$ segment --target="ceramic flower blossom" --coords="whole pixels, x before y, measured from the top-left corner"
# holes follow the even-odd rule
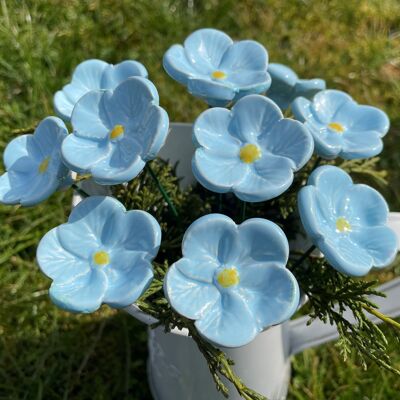
[[[211,106],[224,106],[231,102],[235,102],[245,95],[264,92],[269,88],[271,81],[270,75],[267,71],[268,65],[268,52],[260,43],[250,40],[235,42],[227,35],[219,30],[211,29],[201,29],[188,36],[183,45],[173,45],[164,55],[163,64],[166,71],[172,78],[186,86],[191,94],[204,100]]]
[[[290,318],[299,305],[299,289],[297,281],[290,271],[285,268],[288,259],[289,249],[286,237],[281,229],[275,224],[267,220],[258,218],[250,219],[238,226],[227,216],[220,214],[209,214],[195,221],[185,233],[182,244],[183,258],[171,266],[164,281],[165,294],[172,307],[180,314],[195,321],[195,325],[200,334],[213,343],[228,347],[237,347],[249,343],[259,332],[272,325],[278,324]]]
[[[131,60],[127,60],[115,65],[110,64],[101,60],[91,59],[83,62],[77,66],[73,74],[71,82],[66,85],[54,95],[54,103],[55,109],[58,115],[65,120],[69,121],[71,117],[74,106],[81,97],[92,90],[107,89],[112,90],[122,82],[128,78],[134,76],[138,76],[147,78],[148,74],[146,68],[139,62]]]
[[[35,205],[45,200],[61,187],[66,186],[70,183],[69,170],[63,163],[61,157],[61,144],[68,133],[67,129],[63,121],[55,117],[48,117],[41,121],[35,130],[34,134],[28,134],[20,136],[12,140],[7,146],[4,152],[3,157],[6,171],[0,178],[0,202],[6,204],[20,204],[24,206],[30,206]]]
[[[313,150],[313,141],[311,136],[300,122],[289,119],[284,119],[281,111],[272,100],[260,95],[251,95],[245,97],[237,102],[231,111],[223,108],[214,108],[206,111],[199,116],[194,125],[193,139],[197,149],[192,161],[192,169],[197,180],[208,189],[220,193],[232,192],[242,200],[252,202],[264,201],[276,197],[288,189],[293,180],[293,172],[299,170],[311,157]]]
[[[296,118],[304,123],[313,136],[317,154],[326,159],[333,159],[339,156],[344,159],[352,159],[373,157],[381,152],[383,147],[382,138],[389,130],[389,120],[386,114],[377,108],[365,105],[359,105],[346,93],[336,90],[325,90],[316,94],[312,101],[299,97],[292,104],[292,110]]]
[[[72,117],[73,133],[66,138],[62,146],[62,153],[65,163],[74,171],[81,173],[89,173],[97,183],[108,185],[118,184],[131,180],[141,172],[147,162],[155,157],[164,143],[168,134],[169,120],[166,111],[159,106],[159,99],[157,91],[153,83],[144,78],[134,77],[123,81],[114,91],[108,90],[101,90],[91,91],[80,99],[73,110]]]
[[[143,211],[135,210],[126,212],[125,207],[114,198],[100,196],[93,196],[84,200],[73,209],[67,222],[53,229],[43,237],[38,247],[37,259],[43,273],[53,280],[49,293],[52,300],[57,306],[70,311],[87,313],[97,310],[103,302],[116,308],[129,306],[147,289],[153,278],[151,262],[157,254],[161,239],[161,231],[158,222],[149,214]]]
[[[330,264],[339,271],[347,275],[358,276],[366,275],[372,267],[379,268],[387,266],[394,260],[398,250],[397,235],[387,226],[388,216],[388,207],[384,199],[375,189],[363,184],[354,184],[348,174],[339,168],[332,166],[324,166],[318,168],[310,175],[307,186],[300,191],[298,201],[299,210],[303,226],[313,242],[322,252]]]
[[[267,92],[267,96],[273,100],[283,111],[289,108],[294,99],[300,96],[310,99],[318,92],[325,89],[326,87],[325,81],[321,79],[299,79],[296,73],[288,67],[282,64],[274,63],[270,63],[268,69],[270,75],[272,80],[271,85]]]

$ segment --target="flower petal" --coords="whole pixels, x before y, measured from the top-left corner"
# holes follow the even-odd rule
[[[205,314],[205,315],[196,321],[195,325],[200,334],[215,344],[227,347],[239,347],[247,344],[253,340],[259,331],[255,320],[244,299],[236,291],[231,291],[222,296],[221,301],[214,304]]]
[[[347,217],[351,222],[353,224],[364,227],[369,226],[385,225],[387,223],[389,210],[387,203],[381,194],[373,188],[363,184],[358,184],[336,194],[336,206],[335,208],[338,215]]]
[[[238,232],[236,224],[227,216],[220,214],[209,214],[198,219],[190,225],[185,234],[182,243],[182,253],[185,258],[197,260],[215,260],[223,264],[228,254],[235,251],[236,240]]]
[[[194,32],[187,37],[184,43],[185,52],[192,65],[200,72],[205,73],[209,73],[218,68],[221,62],[223,56],[226,51],[233,43],[232,39],[222,31],[211,29],[201,29]]]
[[[29,179],[24,173],[11,171],[10,172],[6,172],[0,176],[0,202],[4,204],[12,205],[19,204],[20,200],[25,193],[28,185]]]
[[[50,288],[49,293],[51,300],[59,307],[68,311],[75,312],[89,313],[97,310],[101,305],[107,286],[107,279],[103,271],[99,269],[92,269],[90,274],[78,278],[67,284],[60,284],[53,282]]]
[[[364,276],[369,272],[373,265],[373,259],[365,249],[351,241],[348,236],[341,237],[337,235],[334,237],[326,238],[318,243],[319,248],[331,265],[341,273],[352,276]]]
[[[267,154],[260,159],[254,162],[254,166],[248,170],[248,172],[242,180],[233,186],[234,194],[243,201],[256,202],[265,201],[276,197],[288,189],[293,181],[293,162],[287,158]]]
[[[219,266],[219,262],[216,260],[211,258],[207,259],[203,258],[204,259],[196,260],[187,258],[183,258],[175,263],[175,266],[180,272],[182,274],[188,278],[197,281],[207,283],[213,283],[215,272]]]
[[[261,88],[253,93],[261,93],[269,87],[271,79],[267,71],[251,71],[241,70],[243,71],[234,72],[230,73],[228,77],[229,82],[234,86],[241,90],[247,90],[253,88]]]
[[[331,122],[333,118],[340,108],[344,106],[347,102],[353,102],[352,98],[344,92],[336,90],[325,90],[320,92],[319,92],[314,96],[311,108],[313,112],[318,118],[322,123],[327,124]]]
[[[146,68],[140,63],[136,61],[131,60],[127,60],[115,65],[109,64],[103,72],[101,82],[101,89],[113,89],[122,82],[131,77],[135,76],[139,76],[147,78],[148,74]]]
[[[239,100],[234,106],[231,111],[232,118],[229,129],[230,133],[244,142],[253,143],[257,141],[257,138],[264,130],[269,129],[283,117],[282,113],[277,105],[271,100],[263,96],[257,95],[249,95]]]
[[[69,167],[72,170],[79,173],[88,173],[91,169],[91,167],[98,163],[101,159],[108,158],[112,149],[109,141],[102,141],[100,142],[70,134],[65,139],[62,144],[62,156],[65,162]]]
[[[153,278],[153,270],[150,262],[140,257],[132,256],[132,252],[121,253],[116,257],[111,256],[111,264],[107,266],[103,269],[108,281],[107,289],[102,301],[113,307],[118,308],[126,307],[136,301],[146,290],[150,285]]]
[[[283,322],[289,319],[295,312],[298,306],[300,297],[300,290],[296,279],[292,273],[287,269],[274,265],[267,265],[257,264],[239,268],[240,282],[240,291],[248,303],[250,309],[258,325],[260,330]]]
[[[166,297],[174,310],[189,319],[197,319],[203,316],[215,304],[220,302],[220,294],[217,288],[212,284],[210,284],[191,279],[182,274],[181,270],[177,267],[177,262],[170,267],[164,281],[164,292]],[[185,262],[182,258],[178,263]]]
[[[382,151],[383,147],[383,143],[381,137],[377,131],[347,131],[343,136],[343,145],[342,150],[340,154],[342,158],[347,159],[367,158],[372,157],[378,155]]]
[[[239,155],[226,156],[215,154],[202,148],[198,148],[195,153],[192,162],[192,170],[196,180],[209,190],[219,193],[224,193],[228,192],[244,178],[248,170],[248,165],[242,162],[238,156]]]
[[[4,151],[3,158],[5,167],[7,171],[24,172],[32,172],[42,160],[43,156],[39,147],[31,134],[27,134],[15,138],[9,142]]]
[[[59,284],[64,284],[72,281],[80,277],[86,276],[90,271],[90,267],[88,262],[78,258],[64,249],[58,238],[57,232],[58,228],[54,228],[43,237],[39,243],[36,256],[41,271],[47,276]]]
[[[271,86],[267,92],[267,96],[273,100],[282,110],[284,110],[289,107],[290,103],[295,92],[294,87],[298,79],[297,74],[293,70],[282,64],[270,63],[268,66],[268,71],[271,76],[272,81]]]
[[[108,114],[105,110],[105,106],[106,98],[111,96],[111,91],[106,91],[108,92],[97,90],[99,91],[92,91],[84,95],[76,104],[72,113],[71,122],[74,129],[74,134],[80,137],[87,138],[93,140],[102,140],[107,137],[112,126],[109,120]]]
[[[255,41],[249,40],[244,40],[235,43],[227,49],[222,58],[219,68],[224,71],[241,72],[255,71],[266,72],[268,67],[268,53],[264,46]]]
[[[325,159],[333,159],[339,155],[342,149],[343,145],[343,138],[342,136],[332,132],[320,123],[312,116],[303,124],[309,131],[312,135],[314,140],[315,150],[318,155],[319,156]]]
[[[54,117],[47,117],[41,121],[35,130],[33,137],[39,148],[44,157],[55,154],[55,156],[59,154],[62,141],[67,137],[68,131],[64,123],[61,119]]]
[[[239,234],[238,241],[241,252],[241,257],[235,260],[236,265],[246,267],[257,263],[261,263],[265,264],[272,263],[277,266],[284,267],[288,261],[289,253],[289,248],[288,241],[284,233],[280,227],[274,223],[268,220],[259,218],[254,218],[244,221],[238,228]]]
[[[350,235],[353,241],[366,250],[373,259],[373,266],[381,268],[387,266],[393,262],[398,252],[398,241],[395,232],[387,226],[381,226],[377,227],[362,227],[362,228],[350,233]]]
[[[308,162],[312,155],[314,142],[312,137],[305,127],[300,122],[289,119],[282,119],[273,125],[272,129],[267,129],[260,135],[259,140],[260,144],[273,154],[287,158],[293,162],[293,169],[297,170],[303,167]]]
[[[204,100],[211,106],[219,107],[228,104],[235,96],[235,90],[229,85],[204,78],[190,78],[188,82],[188,89],[189,93]]]
[[[168,74],[174,79],[182,84],[187,85],[189,78],[200,77],[206,77],[205,73],[195,68],[195,66],[191,64],[187,58],[184,48],[180,45],[174,45],[168,49],[163,58],[163,64],[164,68]]]

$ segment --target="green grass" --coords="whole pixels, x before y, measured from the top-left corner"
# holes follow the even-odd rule
[[[253,38],[264,44],[269,50],[270,60],[290,64],[302,77],[323,77],[329,86],[348,91],[359,101],[382,107],[391,116],[392,128],[386,139],[382,166],[389,168],[391,184],[390,201],[393,209],[400,209],[400,152],[398,147],[400,132],[400,5],[397,0],[345,1],[251,1],[217,0],[194,1],[194,9],[187,8],[187,1],[126,0],[88,1],[73,0],[31,1],[0,1],[0,151],[13,136],[12,130],[31,125],[52,112],[52,94],[68,81],[74,66],[86,58],[97,57],[112,62],[133,58],[145,64],[160,93],[161,102],[173,121],[192,121],[206,106],[194,99],[164,73],[161,63],[162,55],[171,44],[180,42],[195,28],[212,27],[222,29],[235,38]],[[104,307],[101,311],[89,316],[74,315],[62,312],[53,307],[47,296],[48,281],[39,272],[34,260],[36,243],[47,230],[65,221],[69,211],[70,194],[60,193],[38,207],[30,209],[0,207],[0,399],[149,399],[149,394],[145,377],[146,329],[132,318]],[[333,344],[314,350],[308,350],[294,359],[290,399],[395,399],[400,391],[399,379],[372,366],[365,372],[351,359],[344,364]],[[400,367],[398,344],[391,347],[395,364]]]

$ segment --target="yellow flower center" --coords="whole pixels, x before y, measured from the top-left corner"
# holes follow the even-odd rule
[[[122,135],[124,133],[124,129],[123,125],[117,124],[117,126],[116,124],[112,130],[111,129],[110,136],[110,140],[115,139]]]
[[[252,163],[259,159],[261,156],[261,152],[258,146],[257,146],[253,144],[248,144],[244,146],[243,146],[240,151],[240,159],[245,163]]]
[[[50,157],[46,157],[40,164],[38,168],[39,173],[43,174],[44,173],[47,171],[49,165],[50,159]]]
[[[211,75],[212,77],[212,78],[221,80],[226,78],[227,76],[228,75],[224,72],[219,70],[214,70],[216,71],[213,71]]]
[[[239,276],[237,270],[234,268],[226,268],[219,272],[217,276],[217,281],[219,285],[225,288],[227,288],[238,284],[239,282]]]
[[[103,251],[98,251],[93,255],[93,259],[94,263],[100,266],[108,264],[110,260],[109,261],[109,256],[107,252]]]
[[[343,233],[351,231],[351,226],[349,222],[345,218],[341,217],[339,217],[336,221],[336,228],[338,232]]]
[[[337,133],[340,134],[344,132],[344,128],[343,125],[337,122],[332,122],[328,124],[328,127],[333,130]]]

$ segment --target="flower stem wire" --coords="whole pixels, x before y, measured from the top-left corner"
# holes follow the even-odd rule
[[[175,218],[178,218],[178,213],[173,203],[165,189],[150,166],[148,162],[145,166],[146,170],[150,175],[156,184],[165,201],[166,201],[171,211]]]
[[[90,197],[90,195],[85,191],[79,187],[76,183],[72,183],[71,187],[80,195],[85,198]]]
[[[294,264],[291,268],[292,271],[299,267],[312,253],[316,248],[315,244],[314,246],[313,244]]]

